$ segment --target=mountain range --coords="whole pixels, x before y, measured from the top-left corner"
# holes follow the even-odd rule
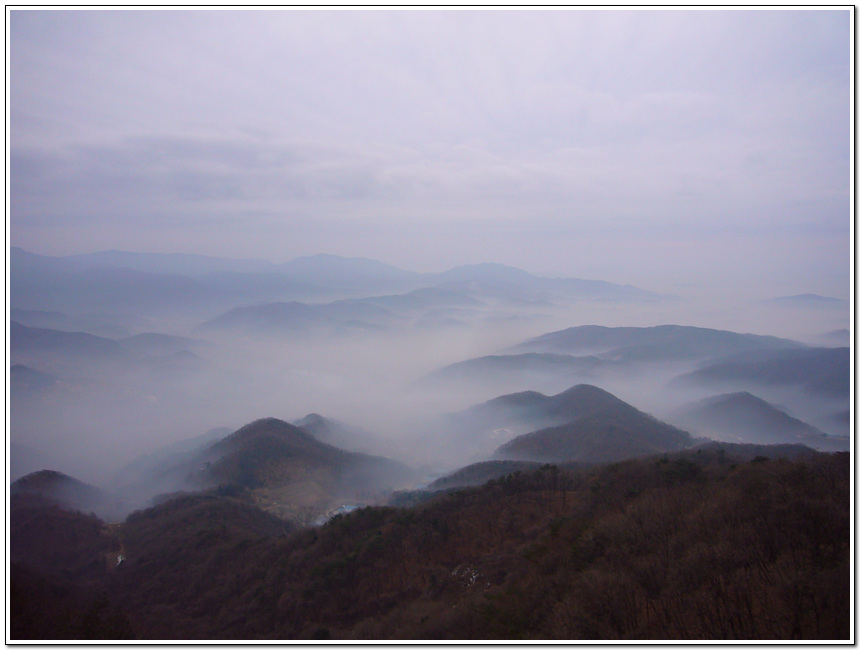
[[[694,444],[689,434],[646,414],[599,387],[587,384],[579,384],[550,397],[534,390],[503,395],[446,417],[438,427],[451,445],[457,445],[471,462],[495,460],[528,461],[546,463],[578,462],[593,463],[677,450]]]
[[[585,325],[548,333],[522,342],[512,349],[518,352],[544,352],[564,354],[586,353],[599,354],[601,358],[617,361],[650,361],[723,356],[757,350],[802,348],[804,344],[777,337],[738,333],[715,329],[675,325],[663,325],[651,327],[610,327]]]
[[[119,306],[132,313],[151,316],[167,309],[189,311],[199,314],[236,307],[239,303],[331,300],[336,297],[364,297],[389,293],[408,293],[417,289],[430,288],[466,294],[476,299],[487,298],[536,303],[554,299],[659,300],[658,294],[634,287],[593,280],[544,278],[505,265],[485,264],[457,267],[441,273],[418,273],[397,268],[374,260],[323,255],[298,258],[280,265],[258,260],[235,260],[189,255],[127,253],[115,251],[63,257],[41,256],[13,247],[10,252],[11,304],[16,309],[78,313]]]
[[[191,338],[157,333],[145,333],[115,339],[87,333],[25,326],[13,320],[9,324],[9,334],[11,358],[16,369],[15,378],[16,386],[45,389],[57,384],[57,375],[73,376],[78,380],[88,375],[99,376],[108,373],[127,375],[137,370],[144,370],[154,377],[165,377],[174,381],[186,373],[202,370],[207,363],[196,353],[207,349],[209,343]],[[38,371],[36,367],[50,368],[52,372]]]
[[[517,436],[499,447],[493,455],[499,459],[524,460],[552,463],[575,461],[580,462],[609,462],[640,456],[672,452],[691,446],[694,442],[690,434],[656,419],[597,387],[579,384],[568,391],[550,398],[536,400],[538,411],[545,417],[563,421],[564,424],[544,428]]]
[[[783,410],[748,392],[747,391],[712,396],[687,407],[676,418],[709,437],[732,442],[744,442],[766,444],[800,443],[823,451],[848,450],[848,439],[829,436],[817,428],[791,416]]]
[[[850,390],[851,355],[849,347],[827,348],[756,350],[709,363],[697,370],[678,378],[677,383],[693,383],[711,385],[741,384],[747,386],[796,386],[811,394],[836,398],[848,397]]]
[[[654,380],[656,370],[662,375],[670,371],[676,375],[695,370],[695,364],[718,363],[731,359],[776,358],[784,351],[791,358],[803,359],[809,348],[805,344],[788,339],[690,326],[664,325],[651,327],[624,327],[580,326],[551,332],[525,340],[499,353],[460,361],[438,368],[421,381],[430,386],[454,382],[460,385],[480,385],[495,390],[521,390],[531,387],[553,390],[578,382],[602,383],[633,378],[646,382]],[[698,374],[689,376],[693,382],[704,381]],[[677,381],[678,386],[688,383],[686,377]]]
[[[731,308],[596,280],[543,277],[500,264],[469,264],[437,273],[415,273],[370,259],[315,255],[280,264],[259,260],[109,251],[61,258],[10,250],[8,342],[10,599],[14,633],[22,638],[249,640],[416,638],[608,639],[818,638],[848,627],[850,464],[852,360],[845,305],[810,294]],[[773,332],[799,332],[802,340],[671,323],[747,322],[764,332],[766,314],[783,319]]]

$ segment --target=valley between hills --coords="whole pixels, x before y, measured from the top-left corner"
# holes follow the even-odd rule
[[[59,258],[11,250],[9,469],[7,497],[12,638],[41,640],[838,640],[850,636],[851,367],[851,338],[842,301],[773,299],[742,305],[755,333],[707,326],[702,305],[627,285],[591,280],[540,277],[502,265],[475,265],[432,274],[413,273],[368,260],[315,256],[277,265],[261,261],[114,252]]]

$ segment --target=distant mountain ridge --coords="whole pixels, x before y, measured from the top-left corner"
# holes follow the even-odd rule
[[[34,390],[36,391],[50,388],[54,386],[59,382],[58,378],[53,375],[33,369],[23,364],[13,364],[9,370],[10,387],[13,389]]]
[[[339,289],[359,289],[367,287],[372,291],[389,289],[406,290],[417,288],[421,284],[422,274],[406,270],[368,258],[348,257],[326,254],[319,254],[297,258],[278,266],[281,271],[298,280]]]
[[[512,351],[519,352],[549,352],[570,354],[583,352],[600,353],[602,357],[618,360],[661,359],[713,356],[723,356],[752,350],[767,349],[801,348],[806,346],[798,342],[771,336],[737,333],[725,330],[677,325],[662,325],[650,327],[609,327],[593,325],[585,325],[548,333],[528,340],[515,346]]]
[[[320,332],[324,328],[330,328],[335,331],[364,330],[373,330],[383,328],[395,320],[395,315],[384,308],[358,301],[348,303],[340,302],[317,305],[293,301],[288,303],[281,302],[245,307],[237,307],[211,320],[202,323],[197,329],[201,332],[224,330],[243,330],[249,332]]]
[[[201,276],[209,273],[228,272],[250,273],[255,272],[270,272],[278,269],[278,265],[264,260],[245,258],[226,258],[195,254],[177,253],[147,253],[110,250],[91,253],[71,255],[60,258],[89,268],[124,268],[147,273]]]
[[[376,438],[372,433],[337,420],[323,416],[317,413],[311,413],[291,423],[310,434],[319,441],[350,451],[356,451],[366,453],[370,453],[371,448],[381,448],[385,444]]]
[[[109,338],[83,332],[79,332],[29,327],[12,320],[9,324],[10,355],[14,366],[26,366],[34,360],[49,358],[58,372],[78,372],[90,364],[110,364],[114,368],[128,369],[139,366],[153,370],[172,371],[190,370],[202,367],[203,360],[191,350],[207,347],[208,343],[194,339],[155,333],[144,333],[119,339]],[[19,380],[24,379],[24,371],[18,369]]]
[[[677,418],[682,421],[701,429],[710,436],[733,442],[768,444],[801,444],[821,450],[847,450],[847,439],[842,440],[828,437],[817,428],[793,417],[766,401],[745,391],[708,397],[686,408]]]
[[[560,296],[573,297],[581,299],[654,300],[665,298],[659,294],[628,285],[620,285],[598,280],[590,280],[571,278],[550,278],[537,276],[517,268],[495,263],[485,263],[459,266],[435,275],[435,281],[440,286],[468,293],[474,292],[493,297],[513,296],[522,300],[545,300]]]
[[[803,306],[835,307],[844,305],[846,301],[836,298],[808,293],[804,294],[778,297],[765,302],[773,304]]]
[[[802,350],[808,347],[803,343],[771,336],[744,334],[723,330],[670,324],[650,327],[610,327],[591,325],[572,327],[531,338],[495,354],[459,361],[437,369],[426,376],[421,382],[433,384],[454,380],[467,384],[477,382],[497,390],[515,390],[536,387],[552,390],[579,382],[600,383],[624,373],[636,372],[642,379],[651,367],[659,367],[662,362],[686,363],[727,358],[737,355],[784,350]]]
[[[12,350],[46,350],[87,355],[102,358],[125,359],[130,357],[130,351],[118,342],[114,340],[86,333],[61,331],[42,328],[27,327],[12,320],[9,325],[10,346]]]
[[[781,385],[797,386],[814,395],[822,395],[846,399],[850,393],[850,347],[832,348],[815,348],[772,350],[760,350],[715,361],[697,370],[679,377],[677,383],[692,382],[703,385],[717,385],[729,383],[744,383],[752,385]]]
[[[150,311],[159,304],[170,303],[172,308],[197,309],[238,302],[241,298],[268,301],[322,298],[331,298],[339,292],[342,297],[408,293],[417,289],[428,288],[464,293],[474,298],[484,297],[536,304],[548,300],[657,300],[665,297],[643,289],[596,280],[540,277],[519,269],[499,264],[483,264],[459,266],[439,273],[420,273],[406,270],[371,259],[323,254],[296,258],[280,265],[262,260],[218,258],[200,255],[135,253],[112,251],[60,257],[36,255],[13,246],[10,257],[12,304],[15,309],[69,311],[101,308],[110,300],[125,300],[123,307],[130,309],[145,305]]]
[[[453,363],[431,373],[426,380],[431,381],[457,379],[472,380],[478,377],[491,377],[500,373],[543,373],[576,374],[580,376],[588,376],[611,363],[592,355],[584,356],[576,356],[552,353],[531,353],[504,355],[490,355]]]

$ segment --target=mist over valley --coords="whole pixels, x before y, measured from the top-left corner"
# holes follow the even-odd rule
[[[843,634],[844,552],[848,454],[851,442],[850,348],[841,346],[846,316],[805,301],[796,321],[762,319],[761,303],[736,305],[731,318],[747,323],[740,331],[709,327],[697,301],[624,285],[543,278],[501,265],[479,265],[437,274],[411,274],[367,261],[323,256],[300,266],[304,301],[296,300],[294,278],[248,275],[242,284],[263,283],[248,303],[210,277],[207,290],[159,303],[156,289],[139,303],[125,296],[166,276],[155,262],[171,258],[114,253],[94,258],[132,266],[148,259],[146,272],[99,265],[100,281],[87,286],[65,259],[16,253],[12,259],[9,453],[14,635],[26,638],[193,639],[426,638],[550,638],[749,636],[829,637]],[[756,556],[770,615],[744,609],[746,568]],[[734,591],[728,598],[713,589],[695,557],[715,563],[724,548],[745,548],[747,553],[718,559]],[[666,616],[692,579],[683,610],[694,621],[720,597],[729,614],[683,624]],[[582,618],[592,603],[608,599],[627,607],[624,619]],[[784,596],[798,579],[820,613],[792,627],[805,604]],[[539,608],[540,575],[549,575],[564,598]],[[27,295],[35,279],[67,290],[60,294]],[[785,509],[786,500],[814,512],[815,527]],[[528,619],[495,615],[489,605],[511,612],[530,607]],[[821,569],[791,578],[814,555]],[[627,570],[627,563],[660,568],[657,583],[650,569]],[[615,558],[615,547],[631,549],[629,559]],[[227,267],[232,261],[207,259],[208,266]]]
[[[625,8],[322,10],[283,7],[86,10],[7,6],[6,494],[7,642],[578,642],[853,642],[854,265],[852,99],[854,7],[664,10]]]
[[[523,418],[513,413],[485,422],[456,413],[474,413],[480,403],[523,391],[555,395],[580,384],[591,384],[670,424],[678,408],[737,388],[771,401],[823,435],[847,442],[848,429],[836,415],[849,407],[849,348],[816,345],[817,337],[846,324],[841,315],[807,306],[801,321],[762,320],[758,303],[734,308],[748,319],[741,332],[679,323],[702,323],[701,305],[690,299],[603,282],[543,278],[503,265],[474,265],[436,274],[412,273],[369,260],[320,256],[280,266],[284,281],[276,291],[264,276],[254,298],[266,293],[268,301],[244,301],[210,277],[209,289],[178,303],[154,291],[134,301],[141,283],[156,286],[177,269],[172,256],[120,254],[51,258],[14,250],[12,260],[11,370],[12,480],[38,469],[52,469],[101,485],[109,484],[130,462],[214,430],[232,431],[264,417],[299,423],[311,413],[328,427],[305,424],[325,442],[344,449],[382,455],[433,475],[485,459],[515,436],[568,422],[563,418]],[[194,258],[197,276],[233,264],[267,269],[264,261]],[[26,290],[38,280],[48,287],[68,287],[61,295],[36,298]],[[296,301],[291,282],[315,288],[315,300]],[[701,422],[684,420],[699,436],[717,435]],[[102,279],[90,285],[79,280],[82,266]],[[38,468],[36,459],[48,456],[56,466]],[[676,323],[646,324],[675,314]],[[186,269],[182,279],[195,282],[194,271]],[[120,322],[123,329],[106,336]]]

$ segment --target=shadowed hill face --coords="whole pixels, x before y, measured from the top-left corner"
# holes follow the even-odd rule
[[[85,333],[77,332],[67,332],[42,328],[28,327],[13,321],[10,324],[10,344],[14,350],[31,351],[52,351],[74,355],[83,355],[106,359],[126,360],[132,357],[128,350],[114,340]]]
[[[705,399],[687,408],[679,415],[679,419],[713,437],[728,440],[767,444],[790,443],[801,443],[818,449],[843,450],[847,448],[848,440],[827,436],[817,428],[791,416],[768,402],[747,392],[746,391],[719,395]]]
[[[63,507],[75,510],[104,512],[110,501],[110,497],[100,489],[71,477],[61,472],[52,470],[42,470],[27,475],[17,480],[11,484],[10,489],[11,494],[25,494],[36,495],[54,502]]]
[[[567,398],[575,403],[580,402],[587,407],[582,415],[563,425],[543,429],[519,436],[500,447],[495,454],[496,458],[550,462],[604,462],[621,460],[638,456],[676,451],[692,445],[693,441],[688,433],[657,420],[609,394],[589,386],[572,389],[575,393]]]
[[[588,384],[580,384],[550,397],[535,391],[527,391],[504,395],[464,411],[459,416],[465,419],[483,419],[498,426],[502,426],[513,421],[536,424],[553,422],[560,423],[587,415],[601,409],[624,403],[605,390]]]
[[[276,418],[262,418],[242,427],[228,436],[212,445],[210,449],[217,452],[239,449],[258,440],[269,440],[284,447],[299,451],[311,451],[317,453],[327,452],[336,454],[340,451],[315,439],[311,434],[298,427]]]
[[[76,511],[34,492],[14,491],[10,499],[9,558],[11,562],[24,562],[40,572],[52,573],[67,578],[76,578],[85,581],[101,577],[106,569],[105,554],[120,545],[105,534],[103,522],[94,515]]]
[[[251,536],[279,536],[295,528],[290,523],[266,513],[239,499],[211,493],[175,496],[147,509],[133,513],[126,519],[125,533],[134,546],[133,550],[143,551],[160,544],[170,530],[178,531],[175,535],[179,536],[186,535],[195,529],[217,528],[222,527]]]
[[[323,466],[342,466],[349,462],[349,453],[318,441],[307,431],[275,418],[266,418],[250,423],[208,448],[206,455],[217,458],[211,465],[211,474],[218,482],[239,484],[251,488],[261,487],[268,484],[288,482],[295,471]]]
[[[33,369],[23,364],[15,364],[10,367],[9,376],[11,387],[21,389],[28,391],[35,391],[48,389],[56,385],[58,381],[56,377],[50,374]]]
[[[497,353],[454,362],[433,371],[422,380],[428,386],[458,385],[464,390],[476,385],[496,393],[538,388],[551,391],[580,382],[594,384],[608,383],[615,386],[625,382],[648,382],[654,380],[648,373],[656,372],[667,375],[663,382],[676,375],[694,369],[693,363],[722,359],[732,355],[757,353],[764,351],[804,351],[805,345],[786,339],[713,329],[673,325],[650,327],[608,327],[595,326],[580,326],[543,334]]]
[[[580,384],[549,398],[547,402],[547,411],[558,417],[582,417],[606,408],[620,408],[628,405],[607,391],[589,384]]]
[[[317,440],[307,431],[276,418],[266,418],[252,422],[204,450],[188,467],[197,467],[199,485],[235,485],[250,489],[252,498],[263,508],[288,517],[295,517],[297,509],[309,507],[326,509],[343,500],[369,502],[380,499],[393,489],[407,485],[414,477],[411,468],[386,458],[344,450]]]
[[[791,385],[800,387],[811,394],[839,398],[847,398],[850,390],[850,347],[835,348],[817,348],[789,350],[760,351],[756,353],[716,362],[679,378],[678,382],[691,382],[701,384],[716,384],[730,382],[744,382],[762,385]]]
[[[588,384],[579,384],[555,395],[548,396],[532,391],[505,395],[450,416],[451,428],[456,431],[463,447],[468,444],[482,452],[475,461],[492,457],[497,459],[548,462],[572,461],[589,463],[681,449],[692,443],[689,434],[663,423],[640,411],[601,388]]]

